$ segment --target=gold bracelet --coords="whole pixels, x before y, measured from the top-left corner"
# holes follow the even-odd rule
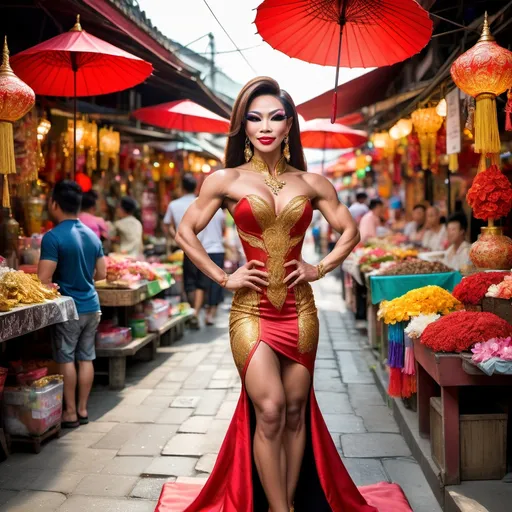
[[[221,287],[225,288],[227,284],[229,277],[227,273],[225,271],[224,273],[224,277],[223,277],[221,282],[219,283]]]
[[[318,274],[317,278],[318,280],[324,277],[325,277],[326,273],[327,273],[322,262],[321,262],[316,266]]]

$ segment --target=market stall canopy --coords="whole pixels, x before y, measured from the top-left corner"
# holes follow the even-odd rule
[[[48,96],[81,97],[106,94],[130,88],[142,82],[149,77],[153,69],[151,64],[86,32],[78,21],[71,30],[19,53],[11,58],[11,64],[16,73],[33,88],[36,94]],[[74,81],[76,76],[76,87]]]
[[[388,66],[405,60],[421,51],[430,40],[433,26],[428,13],[414,0],[321,0],[265,0],[257,9],[255,23],[259,33],[269,45],[291,57],[308,62],[325,66],[336,66],[336,73],[331,120],[332,124],[337,116],[337,87],[340,67],[358,67],[362,68]]]
[[[368,140],[368,136],[366,132],[352,129],[340,124],[331,124],[328,119],[316,119],[305,122],[301,128],[301,137],[302,143],[305,148],[329,149],[344,149],[357,147],[363,144]]]
[[[364,107],[385,99],[387,97],[388,87],[391,82],[400,72],[403,65],[400,63],[392,66],[380,68],[370,72],[362,76],[338,86],[339,97],[336,114],[337,118],[353,113]],[[331,107],[334,90],[331,89],[303,103],[297,107],[298,112],[307,120],[326,117],[329,113]]]
[[[206,109],[189,100],[181,100],[139,109],[131,113],[135,118],[144,123],[162,128],[179,130],[185,132],[222,133],[227,133],[229,130],[229,121]]]

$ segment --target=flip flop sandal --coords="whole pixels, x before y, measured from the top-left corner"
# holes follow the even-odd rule
[[[66,429],[72,429],[76,428],[80,426],[80,422],[78,420],[76,421],[65,421],[61,422],[61,428]]]
[[[86,416],[76,415],[78,416],[78,420],[80,425],[87,425],[89,422],[88,416]]]

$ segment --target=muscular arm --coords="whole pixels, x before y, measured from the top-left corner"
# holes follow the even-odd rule
[[[225,188],[228,181],[232,181],[231,170],[222,170],[214,173],[205,180],[201,188],[200,194],[197,198],[189,207],[179,225],[175,238],[178,245],[182,248],[193,263],[206,275],[215,281],[219,283],[223,281],[225,275],[223,270],[211,260],[198,239],[197,234],[203,230],[210,221],[221,206],[226,193]]]
[[[322,261],[325,271],[329,272],[341,264],[360,241],[359,231],[356,223],[345,205],[340,203],[335,189],[329,181],[321,176],[316,175],[312,175],[312,184],[317,192],[317,196],[315,200],[315,205],[325,218],[331,227],[341,235],[334,248]]]

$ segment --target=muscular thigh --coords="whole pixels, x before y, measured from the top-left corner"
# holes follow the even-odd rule
[[[281,379],[281,365],[278,357],[274,351],[264,342],[260,342],[252,357],[246,372],[245,379],[245,386],[248,394],[255,407],[257,413],[270,406],[284,406],[285,402],[285,396],[283,386]]]
[[[302,365],[293,361],[286,360],[282,362],[282,382],[287,406],[295,406],[306,403],[308,398],[311,384],[311,377],[308,370]]]

